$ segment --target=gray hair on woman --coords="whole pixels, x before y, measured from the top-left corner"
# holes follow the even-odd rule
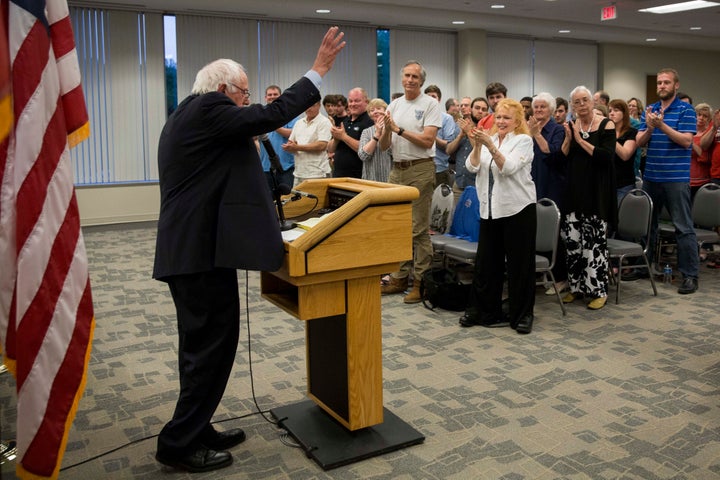
[[[586,93],[589,98],[592,99],[593,95],[591,91],[585,86],[581,85],[576,87],[571,91],[570,96],[571,102],[573,97],[575,94],[582,92]]]
[[[202,94],[218,90],[218,87],[223,84],[228,85],[233,81],[245,75],[245,70],[242,65],[230,59],[218,59],[206,65],[197,73],[196,78],[190,94]]]
[[[533,108],[537,102],[544,101],[548,106],[550,112],[553,113],[556,109],[556,101],[554,96],[547,92],[543,92],[536,94],[532,101]]]

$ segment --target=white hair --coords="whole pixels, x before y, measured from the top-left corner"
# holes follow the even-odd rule
[[[245,74],[245,69],[241,64],[229,59],[218,59],[204,66],[197,74],[190,94],[201,94],[213,91],[217,91],[218,87],[223,84],[227,85],[234,81]]]
[[[582,92],[586,93],[589,98],[592,99],[593,97],[593,93],[585,86],[581,85],[574,88],[570,93],[570,99],[571,103],[572,101],[573,96],[580,92]]]
[[[537,102],[545,102],[548,106],[551,113],[555,111],[556,107],[556,100],[554,96],[547,92],[541,92],[534,97],[532,101],[533,108]]]

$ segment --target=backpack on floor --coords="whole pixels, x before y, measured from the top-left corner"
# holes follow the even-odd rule
[[[456,272],[446,268],[431,268],[423,274],[420,287],[420,292],[423,303],[426,308],[433,310],[436,308],[453,311],[464,311],[467,305],[471,287],[471,284],[461,283]]]

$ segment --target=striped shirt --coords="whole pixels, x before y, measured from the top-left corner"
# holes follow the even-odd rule
[[[692,147],[683,147],[673,141],[657,127],[652,132],[647,149],[646,166],[643,177],[648,180],[656,182],[689,182]],[[692,105],[691,105],[676,98],[663,113],[663,121],[671,128],[681,133],[696,133],[696,114]],[[647,130],[645,112],[643,112],[638,130],[642,131]],[[661,102],[656,102],[649,107],[653,113],[661,111]]]

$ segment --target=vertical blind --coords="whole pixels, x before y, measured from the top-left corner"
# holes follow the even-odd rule
[[[250,74],[258,69],[258,32],[257,21],[244,19],[185,15],[176,15],[178,102],[182,101],[191,91],[197,72],[204,66],[217,59],[226,58],[234,60],[241,64]],[[250,102],[258,102],[258,87],[249,74],[249,88],[252,92]]]
[[[72,20],[90,123],[90,137],[71,151],[76,184],[83,185],[149,181],[157,178],[156,145],[165,116],[162,16],[157,14],[77,8],[71,8],[70,13]]]
[[[81,8],[71,8],[71,14],[90,119],[91,137],[71,151],[77,185],[153,181],[158,179],[156,151],[159,135],[166,118],[163,24],[162,14]],[[197,70],[216,58],[233,58],[247,69],[252,102],[264,102],[264,87],[274,83],[286,89],[310,68],[327,25],[264,21],[213,16],[177,15],[176,20],[178,101],[189,95]],[[487,41],[488,57],[507,60],[488,63],[488,81],[500,81],[508,87],[510,97],[518,98],[544,91],[565,97],[574,86],[583,84],[592,90],[597,86],[597,45],[490,36]],[[436,84],[442,89],[444,99],[458,96],[457,34],[450,32],[434,32],[396,29],[390,31],[390,91],[402,91],[400,74],[402,66],[409,60],[421,61],[428,74],[425,85]],[[364,87],[370,97],[377,96],[377,66],[376,29],[368,27],[344,26],[348,44],[329,75],[323,81],[321,94],[346,93],[353,87]]]
[[[501,58],[506,60],[488,63],[488,82],[501,82],[508,88],[508,97],[520,100],[524,96],[531,96],[544,91],[567,99],[571,90],[579,85],[586,85],[591,91],[596,89],[598,73],[597,68],[598,51],[596,44],[591,44],[535,40],[496,36],[488,36],[487,46],[489,58]]]
[[[258,69],[256,79],[258,95],[253,101],[262,101],[265,87],[274,84],[284,89],[291,85],[311,67],[322,39],[330,25],[260,21],[259,26],[260,47],[258,53],[261,63]],[[367,27],[341,26],[347,43],[342,53],[338,57],[331,71],[323,80],[321,94],[341,93],[346,96],[352,88],[363,87],[371,98],[377,95],[376,29]]]
[[[429,85],[436,84],[442,91],[443,106],[445,99],[458,96],[457,37],[456,33],[416,31],[394,29],[390,31],[390,74],[391,92],[402,92],[401,75],[402,66],[410,60],[419,61],[426,70],[427,76],[423,89]]]

